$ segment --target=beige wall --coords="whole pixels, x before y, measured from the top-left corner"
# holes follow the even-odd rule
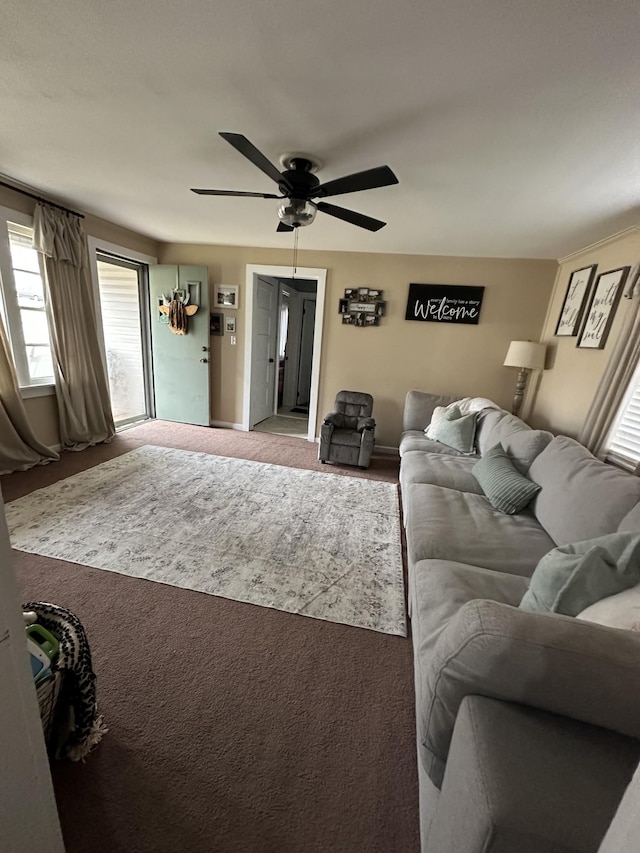
[[[572,271],[594,263],[598,264],[596,274],[627,265],[634,266],[640,259],[640,227],[611,238],[572,256],[561,263],[546,319],[542,338],[548,345],[547,368],[542,374],[533,402],[530,422],[534,425],[577,438],[623,323],[630,302],[622,299],[620,303],[604,350],[581,349],[576,346],[577,338],[553,337],[570,275]]]
[[[335,393],[342,388],[369,391],[375,398],[374,413],[378,423],[377,442],[384,446],[398,446],[404,398],[410,388],[455,394],[488,396],[507,408],[511,402],[517,372],[501,366],[511,339],[539,339],[557,267],[556,261],[458,258],[384,254],[300,251],[298,265],[328,269],[320,385],[319,417],[332,408]],[[237,346],[230,346],[230,336],[212,337],[212,419],[237,424],[242,422],[245,326],[245,269],[247,264],[291,265],[291,248],[280,250],[208,245],[162,244],[159,257],[160,263],[201,264],[208,266],[210,282],[240,285],[240,307],[237,313]],[[410,322],[403,320],[410,282],[481,285],[486,287],[479,326]],[[346,287],[367,286],[384,290],[388,313],[377,328],[359,328],[342,326],[337,304]]]
[[[158,256],[158,243],[154,240],[88,214],[83,224],[87,234],[141,253],[153,256]],[[54,396],[29,398],[24,400],[25,407],[36,436],[44,443],[50,446],[60,444],[58,427],[57,408]],[[35,200],[16,192],[0,187],[0,205],[31,215],[35,205]]]

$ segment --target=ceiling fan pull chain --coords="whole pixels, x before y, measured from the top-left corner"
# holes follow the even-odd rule
[[[294,229],[294,239],[293,262],[293,274],[292,276],[294,279],[297,271],[298,242],[299,236],[299,228]]]

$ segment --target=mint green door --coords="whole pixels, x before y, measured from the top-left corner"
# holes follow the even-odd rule
[[[208,274],[206,267],[195,266],[156,265],[149,268],[152,358],[155,395],[155,414],[158,419],[208,426],[210,422],[209,389],[209,319]],[[187,319],[187,331],[184,335],[172,333],[168,315],[159,310],[164,298],[170,300],[175,295],[188,295],[189,299],[187,305],[198,305],[198,311]]]

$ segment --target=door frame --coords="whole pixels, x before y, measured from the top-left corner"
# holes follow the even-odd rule
[[[108,381],[106,350],[101,315],[101,304],[97,258],[99,252],[129,263],[146,265],[146,281],[141,289],[142,302],[141,306],[145,315],[142,325],[142,345],[144,349],[149,374],[147,378],[147,400],[148,414],[150,418],[155,418],[155,406],[154,377],[151,353],[151,312],[149,301],[148,267],[158,264],[157,258],[92,236],[88,234],[87,238],[89,261],[89,268],[92,282],[97,338],[102,360],[105,377]]]
[[[246,325],[244,363],[243,412],[242,428],[245,432],[251,429],[251,388],[254,300],[258,275],[279,278],[292,278],[291,266],[281,266],[262,264],[246,264],[246,303],[245,321]],[[324,310],[327,270],[323,268],[296,267],[296,278],[316,280],[316,316],[315,320],[310,399],[307,440],[312,442],[316,441],[315,428],[317,418]]]

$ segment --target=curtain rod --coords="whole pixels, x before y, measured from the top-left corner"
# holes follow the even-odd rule
[[[48,205],[81,218],[86,218],[83,214],[39,196],[35,194],[0,180],[0,185],[29,197],[37,201]]]

